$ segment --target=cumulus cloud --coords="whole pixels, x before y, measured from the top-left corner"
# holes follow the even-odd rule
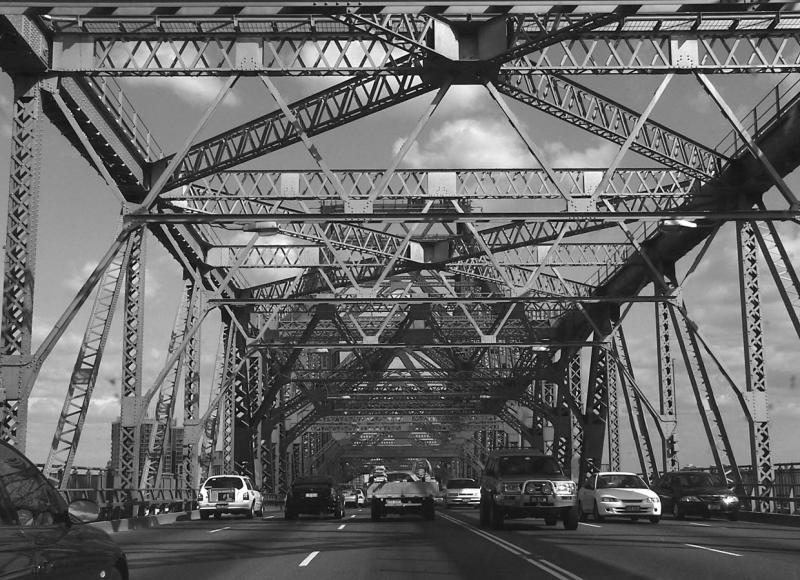
[[[545,145],[551,164],[555,167],[572,168],[607,168],[620,147],[616,144],[607,142],[601,142],[595,146],[590,146],[583,150],[571,150],[564,144],[560,142],[552,142]]]
[[[436,128],[423,140],[415,142],[405,158],[405,165],[417,168],[480,168],[489,167],[504,168],[531,167],[535,165],[535,160],[525,148],[523,143],[509,128],[507,124],[495,121],[465,118],[446,122]],[[397,153],[404,143],[404,139],[398,139],[393,145],[393,153]]]
[[[217,95],[223,85],[224,79],[213,77],[163,77],[157,76],[144,78],[134,77],[129,81],[150,89],[169,91],[181,99],[191,104],[208,105]],[[233,107],[240,105],[240,99],[234,89],[228,92],[221,105]]]

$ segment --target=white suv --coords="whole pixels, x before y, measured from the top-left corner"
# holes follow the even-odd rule
[[[219,519],[223,513],[242,514],[251,519],[257,514],[260,518],[263,514],[263,501],[261,493],[256,489],[249,477],[237,475],[216,475],[208,478],[201,487],[198,498],[198,507],[201,519],[206,520],[213,514],[215,518]]]

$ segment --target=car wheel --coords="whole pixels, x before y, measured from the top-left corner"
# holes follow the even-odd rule
[[[381,519],[382,513],[381,507],[379,502],[373,499],[371,506],[371,517],[372,521],[377,521]]]
[[[200,515],[200,519],[203,520],[208,520],[210,516],[211,515],[207,512],[202,512],[201,510]]]
[[[425,499],[422,504],[421,512],[423,519],[428,520],[435,520],[435,505],[433,499]]]
[[[220,512],[215,512],[214,515],[214,519],[219,520],[222,518],[222,513]]]
[[[672,515],[673,513],[673,518],[677,520],[681,520],[685,519],[685,513],[684,509],[680,507],[678,503],[674,503],[673,506]]]
[[[296,519],[297,515],[297,514],[288,509],[286,509],[284,513],[284,519],[287,520],[292,520]]]
[[[578,507],[578,518],[580,522],[585,522],[587,518],[587,515],[583,509],[583,505],[579,502]]]
[[[503,529],[505,516],[503,509],[496,505],[494,499],[491,499],[489,505],[489,515],[490,527],[496,530]]]
[[[247,519],[253,519],[254,517],[254,504],[251,504],[250,508],[247,510],[246,515],[245,513]]]
[[[649,517],[649,521],[654,524],[658,524],[660,520],[660,516],[658,515],[654,515]]]
[[[557,524],[558,518],[558,514],[554,512],[550,513],[549,511],[545,516],[544,521],[545,519],[545,524],[549,526],[554,526]]]
[[[488,527],[490,522],[489,521],[489,511],[488,502],[484,495],[482,497],[479,506],[479,523],[481,527]]]
[[[562,517],[564,529],[569,530],[577,530],[579,522],[579,517],[578,510],[574,507],[570,508],[564,508],[562,513]]]
[[[730,521],[738,521],[739,517],[739,516],[738,512],[735,512],[728,515],[729,522]]]
[[[345,514],[343,508],[341,507],[336,507],[334,511],[334,519],[343,519]]]
[[[593,508],[593,516],[595,521],[599,523],[604,521],[605,518],[599,513],[597,502],[595,500]]]

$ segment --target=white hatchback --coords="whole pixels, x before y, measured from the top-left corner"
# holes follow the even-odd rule
[[[220,518],[223,513],[242,514],[251,520],[254,515],[263,516],[263,501],[261,493],[256,489],[249,477],[237,475],[216,475],[208,478],[201,487],[198,498],[198,507],[201,519],[206,520],[213,514],[215,518]]]
[[[661,515],[661,502],[659,497],[637,474],[625,472],[600,472],[589,475],[584,484],[578,491],[578,508],[580,521],[585,521],[588,514],[593,514],[595,520],[601,522],[607,517],[625,517],[635,521],[641,517],[647,517],[651,523],[659,523]]]

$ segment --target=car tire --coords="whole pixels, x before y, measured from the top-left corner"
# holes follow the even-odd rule
[[[488,501],[485,496],[482,496],[479,506],[479,525],[482,527],[488,527],[490,522],[489,519],[489,512]]]
[[[677,502],[673,504],[673,508],[672,512],[673,514],[673,518],[677,520],[685,520],[685,513],[684,509],[680,507]]]
[[[380,504],[377,500],[373,500],[371,504],[371,517],[372,521],[378,521],[381,519],[382,513]]]
[[[597,503],[595,500],[593,507],[593,516],[595,521],[599,523],[603,522],[606,519],[600,514]]]
[[[428,520],[435,520],[435,502],[431,499],[427,499],[422,502],[421,513],[423,519]]]
[[[209,520],[210,514],[207,512],[202,512],[201,510],[200,515],[200,519],[203,520]]]
[[[343,519],[345,515],[344,508],[340,507],[336,507],[334,511],[334,519],[338,520]]]
[[[489,505],[489,520],[491,529],[498,530],[503,529],[504,525],[505,515],[503,511],[500,507],[496,505],[494,499],[491,499]]]
[[[654,516],[650,516],[649,519],[650,523],[654,524],[658,524],[660,521],[661,517],[658,515],[652,515]]]
[[[558,514],[555,512],[549,512],[545,515],[544,520],[546,525],[549,526],[554,526],[557,524],[558,520]]]
[[[562,514],[562,518],[564,529],[569,530],[577,530],[579,523],[579,517],[578,510],[574,507],[570,508],[564,508]]]
[[[219,520],[222,518],[222,513],[220,512],[215,512],[214,515],[214,519]]]
[[[580,522],[585,522],[587,519],[587,515],[583,509],[583,505],[579,502],[578,507],[578,518]]]
[[[250,504],[252,505],[250,507],[245,514],[247,519],[253,519],[255,510],[254,509],[254,504]]]
[[[286,509],[284,513],[284,519],[287,520],[293,520],[297,518],[297,514],[288,509]]]

